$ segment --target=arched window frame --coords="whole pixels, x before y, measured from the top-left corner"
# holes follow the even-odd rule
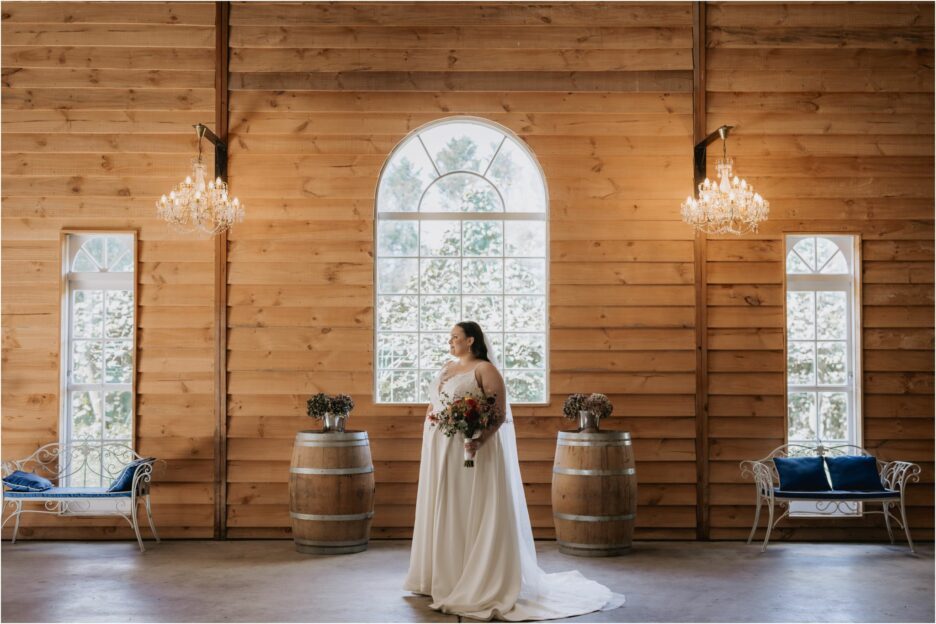
[[[62,251],[61,262],[62,277],[61,288],[60,368],[59,435],[60,443],[68,446],[79,440],[74,436],[72,401],[74,392],[101,392],[103,401],[107,392],[130,392],[130,425],[129,436],[107,437],[102,430],[101,442],[117,442],[135,449],[136,431],[138,300],[137,275],[138,233],[134,230],[64,230],[61,235],[60,247]],[[111,291],[130,291],[132,298],[131,338],[127,339],[120,337],[107,337],[106,331],[102,333],[100,339],[106,346],[107,342],[129,342],[131,363],[129,382],[108,382],[104,376],[99,383],[74,383],[71,372],[75,369],[73,341],[97,339],[75,337],[75,292],[81,290],[105,292],[104,313],[106,319],[106,292]],[[76,260],[90,242],[96,238],[117,236],[130,245],[127,251],[129,267],[123,261],[121,270],[111,270],[116,260],[108,256],[104,267],[95,261],[96,270],[76,270]],[[106,408],[102,406],[100,414],[102,421],[106,418]],[[79,479],[82,475],[71,475],[69,479]],[[97,485],[92,483],[75,483],[72,485]],[[89,478],[108,473],[103,470]]]
[[[549,359],[549,194],[543,169],[530,147],[510,129],[497,123],[481,117],[461,115],[455,115],[432,121],[408,133],[391,151],[384,163],[378,177],[375,199],[374,238],[375,243],[374,290],[373,399],[375,403],[385,405],[418,405],[427,402],[420,395],[421,374],[430,370],[417,367],[417,401],[380,401],[379,384],[381,368],[378,361],[380,329],[378,315],[378,301],[380,294],[378,270],[379,228],[382,221],[392,220],[439,221],[451,220],[472,221],[495,220],[504,222],[515,221],[542,221],[544,225],[544,247],[542,256],[535,256],[544,260],[544,290],[542,294],[544,302],[543,337],[544,341],[543,366],[543,400],[539,402],[522,402],[513,400],[513,404],[548,405],[550,400]],[[467,174],[485,179],[499,152],[508,139],[521,149],[533,164],[542,187],[543,210],[535,212],[510,211],[506,205],[503,194],[494,181],[488,180],[497,193],[502,208],[500,212],[425,211],[421,209],[427,194],[434,185],[448,176],[456,174]],[[478,124],[503,134],[502,141],[492,156],[484,173],[463,169],[441,172],[419,135],[437,126],[459,122]],[[380,211],[380,187],[383,179],[398,152],[409,144],[410,139],[419,141],[436,171],[433,181],[422,190],[417,208],[413,211]],[[415,333],[435,333],[434,330],[416,329]],[[460,288],[458,294],[461,305],[465,292]],[[499,348],[498,357],[504,358],[503,348]],[[502,329],[499,334],[509,333]],[[500,257],[506,258],[506,251]],[[419,259],[424,258],[419,251]],[[506,291],[502,296],[510,296]]]
[[[818,370],[814,369],[815,381],[810,384],[793,384],[789,378],[789,363],[785,366],[787,417],[786,437],[790,443],[799,442],[813,443],[817,440],[802,440],[790,438],[789,403],[791,392],[845,392],[848,398],[848,443],[862,445],[861,378],[860,282],[860,238],[853,234],[787,234],[784,257],[785,277],[784,316],[785,329],[785,362],[789,362],[792,339],[788,327],[788,294],[799,291],[816,292],[846,292],[846,383],[841,385],[819,384]],[[847,273],[821,273],[821,266],[810,272],[788,272],[789,260],[797,244],[810,238],[830,240],[844,257],[848,269]],[[822,436],[822,432],[817,429],[815,434],[824,442],[836,442]],[[818,336],[812,341],[817,345],[822,341]]]

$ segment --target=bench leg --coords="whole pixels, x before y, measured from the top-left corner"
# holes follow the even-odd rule
[[[139,526],[137,508],[138,506],[137,501],[133,501],[131,510],[132,524],[141,552],[145,552],[145,548],[142,540],[140,531]]]
[[[756,532],[759,522],[759,518],[761,510],[762,502],[762,497],[758,493],[757,500],[754,521],[752,529],[750,534],[747,540],[747,544],[750,544],[752,541]]]
[[[902,523],[911,553],[915,553],[915,548],[911,536],[906,516],[905,503],[903,496],[901,496],[900,506],[901,516]]]
[[[768,502],[768,520],[765,537],[762,546],[761,552],[766,552],[767,547],[774,522],[774,502],[772,498]]]
[[[883,505],[884,516],[886,529],[889,537],[890,543],[894,545],[895,541],[891,524],[890,513],[889,511],[890,503],[885,502]]]
[[[22,503],[18,501],[15,506],[14,514],[16,515],[15,520],[13,534],[11,543],[15,543],[17,538],[18,530],[20,523],[22,508]]]
[[[149,526],[152,533],[157,543],[160,542],[160,538],[158,537],[152,515],[151,510],[150,496],[147,494],[145,498],[145,503],[148,521]]]

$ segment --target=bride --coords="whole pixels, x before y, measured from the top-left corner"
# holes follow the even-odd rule
[[[624,604],[624,597],[574,571],[546,574],[538,565],[520,472],[514,427],[504,382],[479,324],[461,321],[452,328],[449,342],[451,354],[459,359],[444,366],[429,388],[430,404],[424,429],[410,566],[403,589],[433,597],[429,608],[482,620],[499,619],[510,621],[556,619],[616,608]],[[466,442],[462,436],[445,437],[427,418],[444,407],[439,395],[454,397],[470,392],[494,396],[503,418],[496,428],[485,430],[480,438]],[[465,451],[475,452],[475,468],[463,467]]]

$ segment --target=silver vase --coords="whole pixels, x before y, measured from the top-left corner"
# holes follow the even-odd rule
[[[327,412],[324,417],[323,422],[323,432],[338,432],[340,433],[345,431],[345,423],[347,418],[347,414],[336,414],[329,412]]]
[[[598,431],[598,420],[594,414],[588,410],[581,410],[579,413],[579,431]]]

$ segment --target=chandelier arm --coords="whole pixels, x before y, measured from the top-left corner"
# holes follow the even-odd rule
[[[707,150],[707,146],[720,137],[724,141],[730,131],[734,126],[723,125],[708,135],[694,146],[694,174],[693,191],[697,199],[699,196],[698,187],[706,177],[707,169],[706,160]]]

